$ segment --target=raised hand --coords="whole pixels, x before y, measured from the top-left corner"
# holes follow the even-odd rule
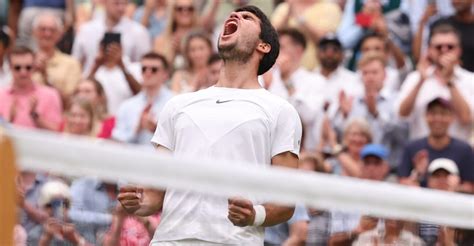
[[[137,210],[141,208],[142,203],[143,189],[135,186],[128,186],[120,188],[119,193],[117,198],[120,203],[127,213],[132,214],[134,214]]]

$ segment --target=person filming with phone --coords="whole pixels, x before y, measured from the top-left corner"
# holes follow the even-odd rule
[[[139,64],[131,63],[127,56],[123,56],[123,49],[121,41],[122,36],[120,33],[108,32],[104,34],[104,35],[100,43],[100,48],[95,60],[88,78],[94,78],[101,83],[105,92],[107,100],[107,108],[112,115],[116,114],[119,107],[122,102],[141,91],[141,86],[137,81],[137,79],[140,75],[140,68]]]
[[[453,106],[455,117],[454,122],[449,130],[451,136],[468,141],[472,128],[474,105],[474,74],[465,70],[460,67],[460,58],[462,51],[460,44],[460,34],[453,26],[447,24],[440,25],[433,29],[428,40],[428,49],[426,54],[423,54],[417,66],[417,71],[410,73],[402,86],[396,106],[399,116],[409,119],[410,139],[414,139],[424,137],[428,135],[429,130],[427,125],[423,118],[425,114],[426,106],[430,101],[438,97],[448,100]]]
[[[69,186],[62,182],[62,181],[48,181],[42,188],[40,192],[39,205],[50,217],[42,224],[40,224],[33,228],[28,233],[28,245],[37,245],[41,246],[58,245],[76,245],[81,246],[92,245],[94,236],[94,234],[92,230],[86,226],[77,225],[69,218],[68,214],[71,202],[71,195]]]

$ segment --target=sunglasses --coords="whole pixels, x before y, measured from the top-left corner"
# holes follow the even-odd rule
[[[160,67],[152,66],[142,66],[142,73],[144,73],[148,70],[149,70],[154,74],[160,71],[161,69]]]
[[[29,72],[30,71],[34,68],[33,67],[32,65],[23,65],[25,66],[19,65],[15,65],[14,64],[13,69],[18,72],[23,69],[24,69]]]
[[[177,12],[192,12],[194,11],[194,7],[192,6],[176,6],[175,9]]]
[[[44,205],[46,206],[44,207],[49,208],[54,208],[63,207],[68,209],[70,206],[70,201],[66,199],[56,199]]]
[[[446,48],[449,52],[450,51],[457,47],[457,45],[451,44],[440,44],[432,46],[438,51],[442,51],[444,49],[442,48]]]

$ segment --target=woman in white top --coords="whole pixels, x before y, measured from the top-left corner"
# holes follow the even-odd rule
[[[196,91],[206,84],[208,69],[208,62],[212,54],[212,42],[208,36],[204,33],[199,31],[195,31],[190,33],[185,40],[183,47],[183,52],[186,63],[184,69],[176,71],[172,77],[171,86],[172,91],[177,94]]]

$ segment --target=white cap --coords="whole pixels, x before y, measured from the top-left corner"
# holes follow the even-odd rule
[[[64,198],[70,200],[71,200],[71,195],[70,191],[69,186],[64,183],[64,182],[56,180],[52,181],[49,181],[43,185],[40,191],[40,195],[38,200],[38,204],[41,208],[42,207],[49,203],[53,200],[59,198]]]
[[[449,159],[445,158],[440,158],[433,160],[430,164],[428,168],[428,172],[431,174],[437,170],[439,169],[443,169],[447,171],[451,174],[458,175],[459,173],[458,167],[457,166],[455,162]]]

